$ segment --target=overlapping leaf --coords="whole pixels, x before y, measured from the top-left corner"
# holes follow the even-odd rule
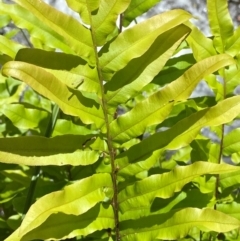
[[[121,223],[122,230],[121,233],[123,241],[131,241],[140,240],[143,238],[146,240],[162,239],[165,240],[174,240],[185,237],[193,227],[198,227],[200,230],[205,231],[226,232],[238,228],[240,224],[239,220],[236,219],[230,216],[214,210],[210,209],[205,209],[187,208],[175,213],[162,214],[148,217],[142,218],[138,220],[131,220]]]
[[[181,208],[182,208],[181,203],[185,203],[186,199],[190,195],[187,195],[187,193],[182,191],[181,193],[177,194],[176,194],[172,197],[167,199],[157,198],[154,201],[150,207],[148,203],[143,207],[144,206],[142,206],[138,208],[131,209],[123,213],[121,211],[119,214],[119,218],[121,222],[127,220],[131,220],[138,219],[142,217],[170,212],[172,210],[178,210],[179,208],[179,207],[175,207],[180,205],[180,207]],[[195,202],[196,206],[190,206],[192,207],[196,207],[200,208],[200,206],[198,206],[199,202]],[[206,203],[202,196],[201,202],[202,200],[202,203]],[[188,193],[191,193],[190,189]],[[191,197],[195,197],[192,194]],[[187,205],[183,207],[184,209]]]
[[[213,56],[217,54],[215,49],[213,45],[213,41],[205,36],[203,34],[199,29],[192,24],[186,24],[193,29],[190,35],[188,36],[187,41],[189,45],[193,52],[193,54],[196,60],[199,61],[209,57]]]
[[[38,157],[34,156],[35,152],[32,156],[27,156],[15,154],[9,153],[11,152],[6,152],[0,151],[1,162],[4,163],[23,165],[33,166],[37,166],[56,165],[56,166],[69,165],[75,166],[82,165],[89,165],[94,163],[98,160],[99,156],[99,155],[96,151],[88,150],[80,150],[72,153],[60,154],[62,153],[45,156],[40,156]]]
[[[24,83],[20,84],[16,84],[16,82],[14,83],[15,80],[12,78],[7,78],[3,76],[0,74],[0,94],[0,105],[2,106],[5,104],[15,103],[19,101],[19,99],[23,96],[21,96],[25,89],[26,89],[26,85]]]
[[[170,111],[172,105],[172,101],[181,101],[187,99],[195,88],[198,83],[202,78],[219,69],[234,62],[230,56],[224,55],[218,55],[206,59],[199,62],[189,69],[180,77],[176,80],[149,97],[145,100],[136,105],[131,111],[121,116],[113,122],[112,122],[110,126],[112,135],[112,139],[116,141],[120,141],[124,142],[143,133],[148,125],[158,124],[166,118]]]
[[[231,173],[221,174],[219,178],[220,186],[223,190],[230,187],[235,187],[233,186],[239,185],[240,181],[239,179],[240,171],[238,171]]]
[[[191,18],[190,14],[182,10],[173,10],[156,16],[149,19],[119,34],[117,38],[111,43],[108,49],[108,52],[104,53],[105,49],[103,47],[103,53],[99,60],[100,60],[100,65],[103,71],[107,73],[110,73],[118,71],[127,65],[131,60],[140,56],[146,52],[151,46],[158,36],[170,29],[171,29],[185,22]],[[104,77],[107,78],[107,76]]]
[[[41,129],[41,123],[39,122],[46,120],[48,116],[48,115],[47,111],[30,108],[25,108],[24,105],[20,104],[5,104],[0,111],[2,113],[9,118],[16,127],[26,129]],[[45,126],[43,125],[42,125],[43,128]]]
[[[210,155],[221,147],[217,144],[211,145],[210,152],[206,146],[209,142],[199,136],[190,148],[189,145],[199,133],[200,129],[206,126],[218,126],[233,120],[240,112],[240,96],[229,98],[212,107],[214,102],[197,99],[187,100],[198,83],[203,77],[235,62],[229,55],[216,55],[215,46],[218,52],[228,51],[230,55],[235,57],[238,52],[238,30],[232,38],[233,28],[227,9],[227,1],[208,0],[214,41],[206,38],[197,30],[189,24],[185,25],[191,15],[182,10],[175,10],[158,15],[121,33],[118,37],[116,18],[129,6],[120,19],[125,25],[155,4],[155,0],[146,1],[138,0],[100,0],[65,0],[74,11],[79,12],[81,18],[89,27],[85,27],[76,20],[61,13],[39,0],[14,0],[23,7],[15,5],[4,5],[1,0],[0,13],[8,14],[19,27],[28,29],[33,43],[45,49],[56,48],[66,53],[52,53],[31,49],[20,50],[15,60],[20,62],[9,62],[3,66],[3,73],[8,76],[12,76],[25,82],[41,94],[57,103],[64,112],[56,125],[52,138],[34,137],[0,138],[0,160],[4,163],[14,163],[22,165],[68,165],[80,167],[43,167],[44,178],[56,182],[67,175],[70,180],[80,179],[63,190],[49,194],[39,199],[31,208],[21,226],[6,240],[11,241],[28,241],[38,239],[59,240],[82,236],[86,239],[113,239],[117,222],[114,216],[114,206],[112,201],[112,181],[117,173],[119,187],[118,200],[120,211],[124,212],[119,215],[121,240],[173,240],[185,237],[190,232],[190,236],[198,228],[203,231],[227,232],[239,227],[240,222],[233,218],[229,209],[222,208],[228,215],[208,209],[185,208],[190,207],[202,208],[216,204],[210,196],[206,197],[196,188],[186,184],[193,182],[202,191],[208,191],[207,186],[215,177],[207,181],[199,175],[212,174],[219,174],[219,189],[224,192],[238,184],[239,167],[221,164],[209,163]],[[194,32],[187,38],[198,64],[188,69],[194,63],[192,57],[179,67],[179,59],[186,61],[185,56],[169,60],[179,45],[190,31],[188,25]],[[38,128],[44,117],[34,119],[42,107],[39,104],[33,115],[29,114],[30,106],[24,103],[28,108],[24,110],[28,118],[24,121],[8,115],[9,108],[2,111],[19,127],[27,127]],[[238,153],[238,130],[228,134],[223,142],[223,155]],[[238,79],[237,67],[231,66],[226,72],[226,94],[232,95]],[[1,195],[6,203],[23,189],[20,185],[13,188],[7,183],[6,190]],[[11,184],[20,183],[26,186],[27,182],[24,178],[16,176],[18,171],[11,172],[3,168],[2,174],[7,178],[14,180]],[[178,161],[185,161],[191,159],[194,164],[176,168],[170,172],[159,174],[165,168],[172,169]],[[16,56],[17,48],[12,52],[1,52],[0,62],[5,63]],[[132,110],[121,116],[112,116],[119,104]],[[210,87],[217,89],[217,101],[223,92],[219,92],[221,85],[214,76],[214,81],[209,80]],[[21,90],[21,96],[14,100],[31,102],[29,90]],[[178,150],[172,157],[162,162],[162,155],[165,150]],[[177,70],[166,78],[167,71],[160,71],[169,59],[165,70]],[[150,132],[150,137],[135,138],[144,133],[146,129]],[[114,160],[115,167],[109,163],[109,150]],[[97,46],[107,43],[100,51],[98,56],[97,50]],[[50,112],[50,100],[44,109]],[[236,205],[232,206],[235,213],[240,208]],[[9,218],[9,225],[13,227],[13,218]],[[10,86],[8,95],[12,94],[13,87]],[[163,122],[155,128],[149,126]],[[82,136],[66,135],[66,133],[78,134]],[[157,161],[161,162],[161,169],[156,165]],[[110,176],[111,168],[115,168],[114,173]],[[166,118],[174,106],[170,118]],[[195,198],[199,198],[198,203],[193,203]],[[1,84],[0,88],[5,91],[5,86]],[[203,157],[205,162],[198,162]],[[162,131],[161,127],[170,129]],[[90,237],[84,237],[94,232]],[[58,170],[65,170],[57,174]]]
[[[65,85],[55,77],[51,74],[47,72],[43,69],[30,64],[15,61],[13,62],[9,62],[3,66],[2,70],[3,74],[14,77],[23,81],[29,85],[38,92],[48,98],[56,102],[61,109],[66,113],[74,116],[78,116],[85,124],[95,123],[97,126],[101,126],[104,122],[103,117],[103,113],[100,105],[93,100],[89,99],[84,96],[78,91],[70,88]]]
[[[168,103],[163,100],[162,96],[152,95],[151,97],[138,104],[129,112],[124,115],[120,116],[118,119],[111,123],[110,127],[111,129],[112,137],[114,141],[124,142],[131,139],[132,137],[136,137],[140,135],[145,132],[147,126],[161,123],[168,115],[172,109],[173,105],[173,102]]]
[[[63,53],[55,52],[51,52],[38,49],[21,49],[17,54],[15,61],[21,61],[39,66],[45,68],[46,71],[52,74],[62,82],[71,88],[76,88],[79,90],[95,93],[98,93],[100,88],[96,68],[92,68],[81,58],[77,56]]]
[[[1,173],[3,175],[6,177],[7,177],[16,183],[18,183],[26,187],[28,187],[30,179],[31,178],[27,176],[26,173],[25,173],[21,170],[2,170]]]
[[[79,55],[88,62],[92,65],[94,65],[95,61],[93,45],[91,37],[90,30],[86,28],[75,19],[59,11],[47,4],[42,1],[34,0],[15,0],[16,4],[17,3],[32,13],[41,21],[63,37],[65,40],[74,51],[78,55]]]
[[[234,57],[235,56],[238,54],[240,46],[240,27],[239,27],[234,31],[233,35],[228,38],[226,42],[226,48],[225,46],[226,52],[227,53]]]
[[[45,68],[59,70],[70,70],[80,65],[85,65],[86,61],[81,58],[81,57],[74,55],[58,52],[45,51],[40,49],[24,48],[26,49],[21,49],[17,54],[15,58],[15,61],[19,61],[24,62]]]
[[[6,63],[7,62],[12,60],[12,58],[5,54],[1,54],[3,55],[0,54],[0,63],[2,65]]]
[[[16,240],[23,237],[27,234],[41,225],[45,222],[57,222],[56,217],[63,217],[62,213],[69,215],[74,215],[75,217],[71,220],[71,217],[65,215],[68,221],[73,221],[75,219],[76,222],[82,222],[81,215],[79,219],[77,216],[85,213],[92,208],[98,203],[102,201],[106,198],[107,194],[105,189],[111,188],[112,184],[111,176],[108,174],[101,173],[103,174],[96,174],[90,177],[83,179],[72,184],[64,188],[63,190],[51,193],[39,199],[36,203],[32,205],[30,209],[26,215],[20,227],[13,235],[13,237],[10,236],[7,240]],[[96,219],[99,212],[94,211],[90,216],[92,219],[92,215],[96,215]],[[96,224],[100,224],[102,223],[97,221],[95,225],[91,228],[97,228]],[[87,229],[86,228],[86,232],[91,232],[91,230]],[[56,213],[60,213],[58,215],[50,216]],[[57,223],[61,226],[61,221]],[[22,240],[31,240],[27,238]],[[62,231],[66,231],[67,228]],[[111,226],[113,224],[110,222]],[[45,228],[43,224],[43,229]]]
[[[206,162],[195,162],[194,164],[183,167],[178,167],[174,168],[171,172],[160,174],[153,175],[126,187],[125,189],[120,192],[118,197],[120,210],[123,212],[125,212],[131,209],[138,208],[142,206],[150,205],[156,197],[164,198],[168,198],[172,196],[176,192],[181,191],[182,187],[186,184],[191,181],[195,178],[201,175],[208,174],[217,174],[238,171],[239,167],[223,164],[217,164]]]
[[[124,12],[124,16],[123,25],[126,27],[135,19],[139,16],[146,12],[156,4],[159,3],[159,0],[152,0],[148,1],[142,0],[132,0],[126,11]]]
[[[66,120],[62,119],[58,119],[55,126],[53,131],[52,136],[63,135],[67,134],[78,135],[82,135],[97,134],[97,132],[95,131],[93,131],[84,126],[77,125],[75,124],[71,121]]]
[[[170,83],[178,78],[183,75],[183,73],[193,65],[196,63],[195,58],[194,60],[193,54],[187,54],[176,57],[174,57],[168,60],[165,65],[163,69],[160,72],[153,80],[153,81],[150,83],[154,85],[155,84],[158,86],[163,86]]]
[[[226,93],[227,96],[231,96],[234,92],[235,88],[239,85],[239,76],[240,78],[239,64],[235,65],[228,66],[230,67],[229,68],[225,70],[225,75],[226,91],[225,89]]]
[[[14,59],[19,49],[26,47],[22,45],[9,39],[4,36],[0,35],[0,54],[4,54],[12,58],[13,59]]]
[[[239,220],[240,220],[240,204],[236,202],[232,202],[232,203],[223,204],[219,204],[218,206],[218,210],[235,218]]]
[[[223,142],[223,153],[226,155],[230,155],[236,152],[240,152],[240,129],[238,128],[236,129],[235,129],[226,135]]]
[[[109,1],[105,0],[101,0],[100,3],[97,13],[92,16],[92,22],[91,20],[92,27],[94,31],[95,36],[97,45],[103,45],[106,41],[110,34],[111,34],[115,31],[117,31],[116,21],[118,17],[118,15],[122,13],[128,6],[131,1],[132,0],[113,0],[109,2]]]
[[[89,165],[97,161],[100,155],[95,151],[89,150],[83,150],[83,144],[92,136],[86,135],[87,136],[67,135],[63,135],[61,136],[57,136],[53,138],[47,138],[39,136],[20,137],[12,138],[0,138],[0,158],[2,163],[13,163],[17,164],[34,166],[43,165],[41,166],[50,165],[71,165],[75,166],[80,165]]]
[[[7,15],[1,15],[0,18],[0,28],[2,28],[6,26],[11,20],[9,16]],[[0,3],[1,5],[1,1]]]
[[[163,148],[167,148],[173,150],[183,147],[189,144],[195,137],[199,132],[200,129],[205,126],[217,126],[230,121],[237,116],[240,112],[240,102],[239,104],[240,96],[235,96],[220,102],[215,106],[201,110],[180,121],[175,125],[169,129],[165,131],[157,133],[149,137],[138,144],[132,147],[125,152],[117,156],[116,161],[120,167],[119,174],[122,175],[132,175],[141,171],[146,170],[153,166],[159,157],[159,153]]]
[[[126,67],[116,73],[109,82],[105,84],[104,88],[106,93],[106,98],[109,106],[116,106],[117,104],[124,103],[129,99],[132,98],[141,91],[143,87],[151,81],[160,71],[163,67],[166,62],[172,55],[176,49],[191,30],[184,25],[181,25],[169,30],[158,37],[147,51],[140,57],[132,60],[128,63]]]
[[[38,20],[38,18],[33,15],[31,11],[28,11],[20,6],[15,4],[6,4],[0,3],[0,13],[8,15],[18,27],[23,29],[27,29],[31,35],[30,37],[32,40],[35,39],[41,40],[42,44],[46,44],[47,42],[47,46],[54,48],[58,48],[67,53],[74,53],[74,52],[67,44],[64,38],[52,29],[44,24],[43,22]]]
[[[233,32],[233,25],[231,17],[228,10],[228,5],[226,0],[210,0],[212,1],[207,1],[208,15],[209,22],[212,33],[214,37],[214,44],[216,48],[219,53],[223,53],[225,49],[226,41],[232,36]]]
[[[100,1],[101,0],[66,0],[67,3],[70,8],[80,14],[82,21],[86,24],[90,25],[91,21],[91,14],[98,12]]]
[[[71,88],[73,88],[84,93],[88,92],[94,98],[101,97],[100,85],[98,79],[97,70],[96,68],[92,68],[87,64],[85,65],[80,65],[70,71],[45,69],[47,70],[46,71],[50,73],[66,85]]]
[[[87,24],[91,24],[92,28],[94,31],[95,39],[98,46],[100,46],[104,44],[112,33],[117,32],[117,28],[116,23],[118,17],[128,6],[131,1],[129,0],[114,0],[110,1],[104,0],[99,1],[85,0],[81,1],[71,0],[67,0],[68,5],[75,11],[79,13],[83,21]]]
[[[111,206],[105,207],[97,204],[97,205],[84,214],[77,216],[72,215],[68,215],[61,213],[54,214],[47,219],[42,225],[30,232],[23,237],[22,241],[28,241],[40,238],[44,240],[51,238],[51,240],[61,240],[69,238],[73,238],[81,235],[86,236],[96,231],[106,229],[114,229],[114,224],[113,211]],[[50,230],[49,227],[53,227]]]

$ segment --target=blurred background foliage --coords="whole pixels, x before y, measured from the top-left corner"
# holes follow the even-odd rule
[[[12,124],[9,108],[6,107],[0,111],[5,115],[0,115],[0,136],[7,137],[23,135],[44,135],[46,130],[44,128],[49,121],[52,106],[52,102],[38,94],[26,85],[12,78],[8,78],[6,82],[0,82],[0,105],[1,103],[1,98],[5,100],[8,98],[9,103],[20,102],[24,103],[25,116],[28,118],[28,122],[19,120]],[[21,222],[21,216],[15,213],[25,213],[27,208],[26,203],[29,183],[31,179],[30,177],[40,173],[34,168],[25,166],[11,165],[1,163],[0,168],[0,234],[0,240],[6,238]],[[36,191],[32,199],[36,199],[48,193],[61,189],[67,182],[76,180],[92,174],[97,164],[92,166],[80,167],[74,167],[64,166],[62,167],[54,166],[41,167],[41,178],[38,180]],[[184,9],[193,14],[196,18],[194,22],[208,37],[210,33],[207,17],[206,1],[200,0],[163,0],[144,15],[136,20],[138,22],[157,14],[171,9],[180,8]],[[13,47],[20,48],[23,46],[33,47],[29,40],[29,32],[18,28],[11,22],[6,25],[0,26],[0,34],[16,41],[19,45]],[[58,123],[54,131],[53,136],[60,135],[67,132],[72,133],[84,133],[87,135],[88,130],[78,126],[79,120],[64,114],[61,111],[60,115],[61,119]],[[229,2],[229,7],[235,27],[240,24],[240,1],[233,0]],[[181,152],[170,152],[165,154],[168,156],[169,163],[175,165],[175,159],[181,159],[183,162],[189,160],[190,151]],[[206,158],[206,150],[198,150],[204,141],[208,145],[209,140],[202,139],[193,141],[191,145],[196,151],[191,153],[191,158],[195,159],[200,152],[202,159]],[[64,0],[44,0],[67,14],[73,14],[77,19],[77,15],[68,9]],[[194,93],[195,96],[204,96],[213,94],[212,90],[202,81],[197,87]],[[199,178],[194,185],[198,182],[207,190],[213,183],[211,179],[206,179]],[[218,138],[206,127],[202,133],[212,138],[210,139]],[[23,111],[22,106],[15,105],[16,110],[19,114]],[[191,104],[190,102],[188,112],[192,114]],[[239,121],[235,121],[232,125],[239,126]],[[51,46],[41,46],[46,49],[51,49]],[[239,158],[239,153],[235,153],[235,159]],[[6,226],[5,217],[9,217]],[[2,1],[11,4],[9,0]],[[208,106],[215,104],[215,102],[208,104]],[[162,126],[166,125],[167,123],[163,122]],[[165,167],[170,169],[170,165]],[[10,204],[9,200],[14,200]],[[33,110],[30,106],[34,106]],[[240,191],[236,188],[236,192]],[[4,58],[1,62],[4,63]],[[184,72],[188,67],[187,65]],[[201,142],[200,146],[198,142]]]

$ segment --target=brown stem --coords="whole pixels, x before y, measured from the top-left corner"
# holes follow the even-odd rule
[[[122,31],[123,25],[123,14],[120,14],[119,28],[119,33],[123,32]]]
[[[96,66],[98,74],[99,84],[100,82],[101,96],[102,98],[101,103],[103,110],[106,127],[107,131],[106,136],[107,134],[107,142],[109,153],[112,172],[111,173],[112,180],[113,186],[113,193],[112,204],[114,212],[115,229],[116,241],[120,241],[121,239],[120,235],[119,222],[119,217],[118,212],[119,214],[118,195],[117,174],[118,170],[117,166],[115,162],[115,154],[116,152],[113,146],[112,138],[111,137],[109,121],[107,103],[104,95],[104,80],[100,66],[99,61],[97,49],[97,44],[95,36],[95,31],[93,26],[91,17],[90,16],[91,33],[94,49],[96,61]],[[88,13],[89,12],[90,13],[91,12],[87,2]]]

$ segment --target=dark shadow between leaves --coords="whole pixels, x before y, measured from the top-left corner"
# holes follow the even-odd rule
[[[184,74],[190,67],[196,63],[196,62],[192,54],[186,54],[178,57],[173,58],[167,61],[167,62],[164,69],[153,79],[152,83],[161,86],[163,86],[175,80]],[[174,67],[172,66],[177,66],[177,64],[182,64],[184,63],[185,66],[180,68]]]
[[[84,95],[79,91],[75,89],[73,89],[69,87],[67,87],[69,92],[72,93],[67,97],[68,101],[69,101],[75,96],[81,104],[88,108],[92,108],[94,106],[98,109],[99,109],[99,105],[94,99],[96,96],[95,97],[92,93],[92,96],[86,96]],[[88,98],[91,97],[93,98]]]
[[[68,54],[57,52],[47,51],[39,49],[24,48],[24,49],[19,50],[15,58],[15,61],[20,61],[46,68],[58,70],[71,70],[71,69],[76,67],[79,65],[85,65],[87,62],[78,56],[70,54]]]
[[[145,139],[140,142],[140,143],[133,146],[126,151],[117,156],[117,160],[120,167],[119,172],[120,175],[125,176],[124,170],[132,170],[133,164],[139,165],[139,162],[146,160],[153,155],[153,151],[159,150],[165,147],[174,140],[174,139],[190,129],[190,128],[204,116],[209,109],[207,108],[193,114],[186,118],[180,121],[168,130],[156,133]],[[194,131],[197,133],[200,129],[196,127]]]
[[[57,154],[67,153],[71,153],[79,149],[83,149],[82,145],[89,139],[94,135],[87,135],[83,136],[77,135],[62,135],[51,138],[49,138],[38,136],[27,136],[8,138],[0,138],[0,151],[8,152],[9,153],[18,154],[24,156],[47,156]]]
[[[139,77],[145,70],[149,65],[151,63],[159,58],[159,56],[163,55],[166,51],[167,50],[174,45],[174,43],[178,40],[177,38],[172,36],[178,27],[169,30],[157,37],[148,50],[141,56],[137,58],[135,58],[130,61],[129,62],[126,67],[117,72],[113,77],[111,81],[110,81],[105,85],[105,89],[108,91],[115,91],[131,83]],[[181,36],[177,36],[178,39]]]
[[[21,239],[21,241],[28,240],[32,240],[38,238],[45,240],[46,239],[52,238],[56,239],[60,239],[65,236],[68,235],[75,230],[87,229],[89,225],[90,225],[95,221],[96,221],[99,215],[100,211],[100,204],[98,204],[85,213],[79,216],[72,215],[68,215],[63,213],[59,213],[53,214],[40,226],[30,232]],[[93,228],[90,232],[94,232]]]

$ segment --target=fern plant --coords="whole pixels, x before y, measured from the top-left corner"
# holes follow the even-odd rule
[[[165,12],[129,27],[131,22],[158,2],[133,0],[93,1],[66,0],[69,7],[80,15],[81,21],[62,13],[40,0],[15,0],[15,4],[0,3],[1,27],[13,21],[17,27],[28,30],[33,48],[17,44],[6,35],[0,38],[2,72],[1,87],[4,91],[1,95],[1,118],[5,124],[1,127],[0,150],[2,192],[1,201],[3,235],[6,241],[51,240],[103,240],[130,241],[134,240],[213,239],[227,238],[236,239],[240,224],[238,191],[236,187],[240,170],[238,166],[239,145],[238,128],[225,135],[225,127],[238,118],[240,111],[240,97],[233,93],[238,84],[238,54],[239,30],[234,31],[225,0],[208,0],[209,19],[214,38],[207,38],[189,22],[192,15],[181,9]],[[192,97],[192,93],[203,77],[214,92],[214,96]],[[217,134],[216,142],[200,132],[205,126]],[[231,157],[236,165],[222,163],[223,156]],[[192,54],[177,55],[182,49],[191,47]],[[10,229],[15,231],[10,235]]]

